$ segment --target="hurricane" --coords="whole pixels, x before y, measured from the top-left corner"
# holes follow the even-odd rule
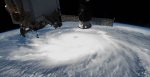
[[[48,24],[46,28],[37,31],[39,32],[39,38],[36,38],[34,32],[29,32],[26,38],[22,37],[18,34],[20,30],[14,30],[3,33],[0,33],[0,77],[150,77],[150,29],[137,27],[132,25],[115,23],[113,27],[109,26],[99,25],[94,25],[89,29],[79,29],[77,26],[80,24],[77,22],[63,22],[63,26],[58,29],[50,29]]]

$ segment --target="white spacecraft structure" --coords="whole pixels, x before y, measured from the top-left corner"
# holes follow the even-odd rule
[[[20,31],[21,35],[25,37],[25,34],[30,31],[36,31],[43,28],[48,24],[52,25],[55,28],[61,27],[62,26],[62,22],[67,21],[79,21],[79,20],[78,16],[66,15],[62,15],[60,9],[60,5],[59,0],[5,0],[6,5],[5,6],[7,10],[10,14],[13,22],[15,24],[20,24]],[[92,24],[100,24],[110,26],[112,26],[114,20],[112,19],[108,19],[94,18],[91,20]]]

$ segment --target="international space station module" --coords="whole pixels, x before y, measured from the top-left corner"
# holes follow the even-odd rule
[[[83,16],[86,11],[85,12],[82,10],[87,10],[84,8],[82,8],[79,14],[82,14],[78,16],[68,15],[62,15],[61,13],[61,9],[60,5],[59,0],[5,0],[6,5],[5,6],[6,10],[10,13],[12,20],[14,24],[19,24],[20,26],[20,31],[21,35],[25,37],[25,34],[30,31],[36,31],[44,27],[48,24],[52,25],[55,28],[61,27],[62,26],[62,22],[67,21],[80,21],[82,25],[83,26],[79,28],[85,29],[86,28],[90,28],[91,25],[90,21],[92,22],[92,24],[104,24],[112,26],[113,20],[114,19],[109,19],[93,18],[91,17],[92,20],[91,20],[85,21],[79,20],[82,19],[87,19],[83,17],[87,17],[88,16]],[[86,6],[88,5],[83,5],[89,2],[91,0],[81,0],[81,2],[83,2],[85,1],[82,6]],[[90,26],[87,26],[88,25]]]

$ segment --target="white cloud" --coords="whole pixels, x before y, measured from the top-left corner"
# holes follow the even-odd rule
[[[0,66],[2,73],[0,73],[0,75],[8,77],[12,76],[16,77],[17,76],[27,76],[25,77],[33,76],[35,77],[42,76],[54,77],[59,76],[57,77],[75,76],[77,75],[81,77],[100,77],[98,76],[108,77],[112,76],[113,77],[139,77],[137,76],[145,77],[143,76],[149,77],[150,61],[149,62],[150,54],[150,47],[149,49],[150,44],[149,37],[140,34],[135,32],[129,33],[133,30],[128,30],[118,27],[101,27],[98,25],[94,25],[92,28],[88,29],[81,29],[77,28],[77,22],[65,22],[61,28],[56,30],[41,30],[39,31],[40,35],[40,38],[28,38],[24,39],[20,38],[19,41],[15,38],[19,38],[16,34],[12,35],[8,32],[10,36],[6,37],[4,35],[8,35],[7,34],[3,34],[4,37],[3,37],[2,42],[0,39],[0,51],[0,55],[4,56],[3,57],[3,61],[1,57],[0,60]],[[22,44],[21,42],[25,42],[22,45],[16,46],[21,43]],[[41,65],[40,63],[44,63],[44,65]],[[49,67],[45,66],[45,65],[50,65]],[[66,64],[64,65],[59,65],[61,64]],[[6,39],[5,42],[3,39]],[[4,58],[7,57],[7,59]],[[67,64],[70,63],[72,64]]]
[[[72,30],[67,30],[67,33],[65,28],[58,33],[62,33],[60,34],[57,33],[59,32],[49,33],[51,32],[47,33],[46,32],[46,36],[44,35],[40,38],[39,39],[35,38],[33,38],[30,44],[26,44],[31,48],[23,47],[22,47],[17,50],[16,50],[10,54],[10,59],[21,60],[43,60],[47,62],[60,63],[66,63],[71,61],[73,62],[77,60],[82,60],[80,59],[86,56],[91,55],[98,52],[99,53],[104,52],[104,50],[110,47],[110,44],[108,43],[112,43],[112,40],[108,40],[109,38],[109,37],[105,32],[101,31],[97,31],[93,29],[86,30],[82,30],[77,28],[69,28]]]
[[[149,28],[141,27],[134,25],[125,24],[119,23],[114,23],[114,27],[119,28],[121,28],[125,30],[138,32],[142,33],[146,35],[150,35],[150,29]]]

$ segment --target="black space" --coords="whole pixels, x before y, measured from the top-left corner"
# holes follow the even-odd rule
[[[150,11],[149,13],[150,8],[150,4],[148,4],[149,2],[145,0],[139,0],[141,1],[135,0],[137,1],[131,0],[118,0],[120,1],[114,0],[92,0],[91,3],[93,17],[110,18],[115,18],[115,21],[120,22],[131,24],[137,25],[145,27],[149,27],[150,29]],[[5,5],[4,0],[0,0],[0,32],[3,32],[12,29],[18,28],[20,26],[12,24],[11,17],[10,19],[9,13],[5,10],[4,5]],[[62,14],[73,15],[78,15],[79,1],[80,0],[60,0],[60,5]]]

